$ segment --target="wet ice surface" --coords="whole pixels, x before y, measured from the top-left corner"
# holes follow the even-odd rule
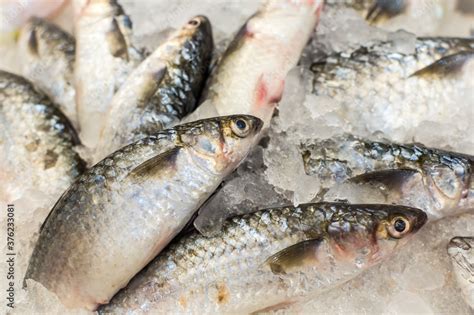
[[[397,53],[411,53],[414,49],[414,35],[404,32],[391,33],[367,25],[356,13],[345,10],[325,12],[316,38],[311,41],[302,58],[302,65],[292,70],[286,83],[284,97],[267,135],[242,166],[226,182],[223,187],[208,204],[208,211],[218,223],[222,221],[215,210],[225,210],[226,216],[241,213],[257,208],[292,203],[297,204],[315,199],[321,185],[304,173],[303,164],[297,149],[301,139],[315,137],[328,138],[343,131],[354,131],[359,135],[378,139],[383,138],[406,142],[417,141],[437,147],[474,154],[474,137],[469,137],[473,118],[473,90],[458,93],[459,100],[446,105],[438,117],[411,116],[408,107],[400,125],[409,126],[416,118],[417,128],[401,128],[394,130],[373,114],[347,118],[337,111],[341,103],[330,97],[317,96],[311,92],[313,73],[307,69],[315,57],[315,49],[322,56],[333,51],[353,51],[363,44],[375,43],[379,40],[391,40],[396,43],[393,48]],[[430,223],[415,236],[413,241],[391,258],[357,278],[336,289],[320,295],[317,299],[279,311],[283,313],[302,312],[306,313],[363,314],[469,314],[469,309],[463,301],[454,279],[446,249],[447,242],[455,235],[474,235],[474,213]],[[210,0],[204,1],[135,1],[127,0],[121,2],[134,23],[136,46],[145,46],[151,51],[163,41],[172,29],[177,28],[194,15],[206,14],[212,22],[215,41],[221,52],[232,35],[258,7],[257,1]],[[64,313],[64,309],[51,294],[37,284],[30,282],[28,294],[21,289],[23,277],[40,225],[57,196],[46,196],[40,192],[30,192],[27,197],[16,201],[16,242],[17,256],[16,279],[17,314],[29,314],[35,312]],[[433,29],[435,34],[466,36],[473,23],[472,17],[460,16],[457,11],[446,15],[442,27]],[[16,72],[19,63],[13,48],[2,46],[0,68]],[[58,17],[61,24],[71,30],[70,19]],[[215,232],[217,224],[203,228],[210,233]],[[1,217],[2,233],[5,233],[5,221]],[[6,265],[2,264],[2,275],[6,272]],[[2,289],[2,302],[6,292]],[[2,311],[6,303],[1,303]],[[366,128],[371,125],[378,128]],[[369,194],[367,198],[376,198]],[[82,151],[87,156],[87,150]]]

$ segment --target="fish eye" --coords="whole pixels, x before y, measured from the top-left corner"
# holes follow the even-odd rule
[[[245,120],[239,118],[232,121],[231,128],[234,134],[238,136],[239,137],[244,137],[248,135],[250,130],[249,125]]]
[[[395,238],[400,238],[402,237],[410,231],[411,226],[409,220],[401,216],[395,216],[391,221],[389,226],[388,231],[391,236]]]
[[[187,23],[190,25],[194,26],[198,26],[200,23],[201,22],[197,19],[195,18],[191,20]]]

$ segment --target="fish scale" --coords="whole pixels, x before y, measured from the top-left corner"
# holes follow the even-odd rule
[[[176,240],[160,255],[132,280],[128,286],[114,297],[110,304],[99,309],[99,313],[134,314],[161,312],[166,313],[250,313],[266,307],[292,302],[315,294],[351,278],[372,264],[369,258],[376,243],[383,256],[403,242],[385,236],[378,235],[378,231],[397,216],[406,217],[412,227],[409,234],[417,231],[426,220],[426,215],[420,210],[398,206],[380,205],[352,205],[340,203],[320,203],[263,210],[230,219],[224,225],[219,234],[213,237],[205,237],[195,231]],[[319,238],[328,240],[312,253],[308,251],[308,257],[314,257],[319,261],[306,266],[307,261],[297,261],[294,272],[292,268],[276,274],[267,264],[269,257],[302,242]],[[338,249],[352,251],[351,245],[361,248],[356,261],[345,262],[331,245],[332,241],[344,246]],[[359,268],[354,268],[353,263],[359,264]]]

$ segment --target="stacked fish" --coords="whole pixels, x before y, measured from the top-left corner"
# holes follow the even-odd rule
[[[329,139],[301,139],[300,154],[306,173],[324,183],[313,203],[274,207],[227,218],[218,208],[243,206],[211,202],[225,190],[226,180],[267,133],[284,90],[286,74],[296,65],[319,20],[323,8],[320,0],[268,0],[247,20],[222,56],[214,58],[211,22],[204,16],[193,17],[151,53],[132,45],[132,22],[116,0],[90,0],[80,6],[74,37],[44,19],[33,18],[23,27],[18,41],[23,77],[0,70],[0,121],[4,126],[0,132],[0,147],[3,161],[17,160],[5,166],[5,174],[28,173],[39,190],[46,190],[53,180],[65,190],[44,221],[24,279],[34,279],[56,295],[67,308],[84,308],[102,313],[249,313],[277,309],[311,298],[353,278],[382,261],[410,239],[427,222],[474,208],[474,157],[415,144],[399,144],[374,141],[350,135]],[[472,68],[474,39],[419,38],[416,54],[404,56],[414,68],[411,84],[426,84],[426,80],[438,80],[443,87],[466,79],[465,72]],[[359,78],[340,74],[349,68],[354,73],[374,73],[389,62],[405,62],[403,58],[388,57],[375,48],[355,51],[349,59],[345,54],[331,56],[310,66],[317,76],[313,91],[337,99],[339,93],[351,93],[349,86]],[[473,238],[453,238],[448,249],[467,299],[473,299]],[[376,192],[383,191],[383,203],[328,202],[336,184],[352,185]],[[378,1],[372,6],[363,5],[372,21],[384,13],[395,14],[402,8],[386,6],[387,1]],[[89,168],[76,151],[80,144],[76,130],[90,154]],[[0,187],[0,196],[8,200],[19,194],[12,186]],[[221,225],[206,220],[205,211],[221,216]]]

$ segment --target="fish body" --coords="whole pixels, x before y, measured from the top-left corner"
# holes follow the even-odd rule
[[[176,123],[195,108],[207,75],[212,54],[213,46],[212,32],[209,20],[203,16],[198,16],[193,18],[167,40],[151,55],[144,60],[130,75],[112,99],[106,122],[101,137],[101,147],[105,153],[110,153],[124,145],[166,128]]]
[[[77,110],[81,134],[81,138],[86,146],[94,148],[99,140],[99,134],[104,122],[104,118],[112,98],[115,93],[141,59],[141,53],[131,45],[132,23],[116,0],[90,0],[82,9],[75,25],[76,47],[75,63],[74,68]]]
[[[300,145],[306,174],[317,177],[322,181],[324,190],[336,183],[342,183],[349,180],[358,184],[379,184],[387,190],[387,197],[393,198],[392,202],[400,203],[402,199],[412,200],[415,204],[409,205],[423,205],[431,218],[439,218],[474,208],[474,157],[467,155],[425,147],[420,144],[400,144],[368,140],[349,135],[345,135],[322,140],[311,140]]]
[[[322,103],[331,104],[327,111],[348,122],[342,127],[343,131],[359,134],[382,132],[390,135],[397,141],[404,141],[420,133],[419,129],[424,123],[448,124],[454,120],[458,121],[452,128],[467,128],[472,116],[463,114],[474,105],[471,92],[474,87],[474,81],[472,80],[474,39],[468,38],[419,38],[415,39],[413,52],[400,52],[396,50],[392,41],[383,42],[351,51],[332,54],[322,60],[316,58],[310,68],[314,75],[312,93],[316,97],[314,102],[308,105],[314,113]],[[444,62],[452,62],[458,66],[449,67],[448,71],[439,65]],[[364,124],[352,124],[352,122],[364,121]],[[457,56],[464,60],[460,64]]]
[[[452,262],[455,277],[464,297],[464,299],[469,306],[474,309],[474,237],[455,237],[449,242],[447,250]]]
[[[29,264],[25,279],[33,279],[55,293],[68,308],[85,308],[93,310],[100,304],[104,304],[167,245],[170,240],[182,229],[202,203],[212,194],[224,177],[234,170],[247,154],[262,125],[260,120],[251,116],[228,116],[193,122],[162,131],[124,147],[105,158],[82,175],[63,195],[56,204],[44,224]]]
[[[22,193],[29,188],[38,190],[45,193],[57,194],[65,190],[84,169],[85,164],[74,149],[80,142],[71,124],[64,115],[50,100],[45,94],[35,88],[31,82],[19,76],[0,70],[0,141],[1,167],[0,176],[2,184],[0,190],[0,197],[12,201],[20,197]],[[19,186],[18,179],[24,180]]]
[[[339,203],[321,203],[264,210],[233,218],[225,223],[219,234],[214,237],[205,237],[195,231],[174,242],[145,269],[132,280],[128,287],[116,295],[110,304],[101,308],[99,313],[129,314],[178,313],[183,314],[206,313],[210,314],[223,313],[244,314],[281,307],[315,295],[348,280],[387,257],[392,251],[406,241],[405,237],[417,231],[426,222],[426,216],[421,210],[399,206],[381,205],[354,205]],[[403,235],[394,230],[395,224],[404,225]]]
[[[258,117],[268,124],[271,118],[276,104],[280,99],[283,92],[285,78],[289,70],[297,64],[303,49],[310,37],[318,21],[322,6],[322,1],[317,0],[313,1],[279,1],[269,0],[264,3],[259,11],[254,14],[242,27],[227,49],[211,77],[203,100],[202,111],[212,112],[205,107],[212,107],[218,115],[241,114],[249,114]]]
[[[33,18],[22,28],[19,40],[19,52],[22,63],[22,74],[48,95],[54,103],[58,105],[63,112],[70,120],[75,125],[77,125],[73,68],[75,57],[75,38],[57,26],[43,19],[37,18]]]

